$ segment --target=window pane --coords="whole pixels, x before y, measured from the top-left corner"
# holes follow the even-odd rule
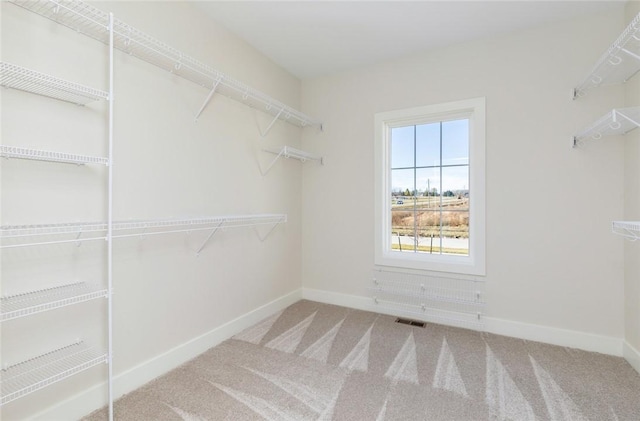
[[[433,254],[440,254],[440,212],[436,211],[423,211],[418,213],[417,219],[418,245],[418,252]]]
[[[392,195],[399,196],[412,196],[414,189],[414,169],[404,169],[400,170],[391,170],[391,181]]]
[[[414,252],[415,240],[414,214],[412,202],[406,210],[392,210],[391,215],[391,249],[395,251],[410,252]]]
[[[414,126],[406,126],[408,127],[391,128],[391,168],[399,168],[414,167]]]
[[[419,236],[418,253],[435,254],[441,254],[440,242],[441,243],[439,235],[435,227],[432,229],[418,230]]]
[[[438,201],[438,197],[440,194],[440,167],[436,168],[420,168],[416,170],[416,189],[418,193],[418,197],[429,198],[428,202],[432,204]],[[420,202],[424,202],[424,200],[420,200]]]
[[[436,123],[420,125],[416,126],[416,166],[420,167],[429,166],[440,166],[440,122]]]
[[[468,210],[469,206],[469,192],[468,188],[469,184],[469,166],[462,166],[458,167],[442,167],[442,204],[443,210]]]
[[[469,119],[442,122],[442,165],[450,165],[469,164]]]
[[[442,237],[443,254],[448,254],[469,255],[469,212],[467,211],[462,212],[454,211],[442,211]]]

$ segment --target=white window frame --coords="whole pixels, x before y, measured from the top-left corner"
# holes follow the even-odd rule
[[[486,176],[485,159],[485,97],[471,99],[379,113],[375,114],[375,265],[485,276],[486,257],[485,244],[485,180]],[[468,118],[470,135],[469,148],[470,205],[469,236],[469,256],[463,256],[420,253],[411,253],[396,251],[391,248],[391,148],[390,141],[392,128],[449,120],[457,118]]]

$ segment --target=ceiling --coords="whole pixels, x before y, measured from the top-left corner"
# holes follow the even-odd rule
[[[625,0],[589,1],[543,1],[537,0],[521,1],[389,1],[201,1],[194,4],[214,19],[294,75],[301,79],[311,78],[387,60],[435,48],[524,29],[624,6]]]

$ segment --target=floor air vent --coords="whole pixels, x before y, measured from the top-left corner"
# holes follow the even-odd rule
[[[394,321],[397,323],[413,326],[418,327],[424,328],[426,324],[427,323],[419,321],[403,318],[398,318]]]

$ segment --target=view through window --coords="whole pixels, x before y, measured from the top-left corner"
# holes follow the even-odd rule
[[[469,119],[456,119],[452,120],[391,128],[390,136],[391,168],[391,225],[391,250],[412,253],[443,254],[469,256],[470,177],[469,166]]]

